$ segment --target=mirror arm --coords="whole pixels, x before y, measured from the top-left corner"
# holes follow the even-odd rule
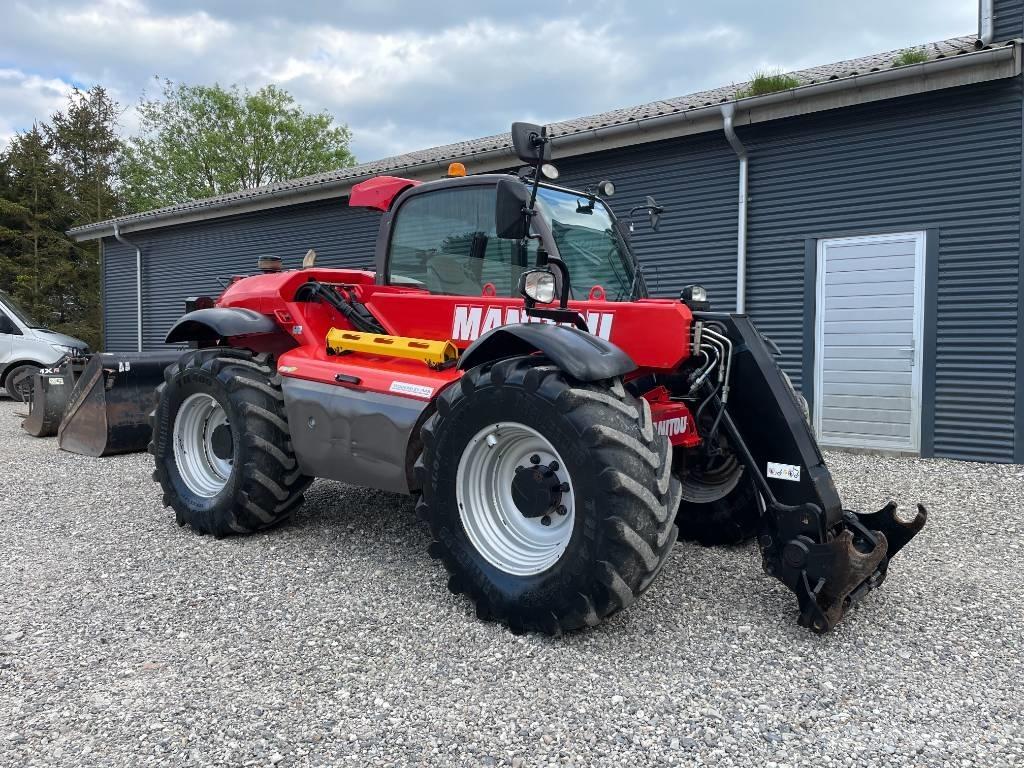
[[[547,256],[547,264],[555,267],[560,274],[561,278],[561,287],[559,308],[564,311],[567,307],[570,293],[570,278],[567,266],[560,258]]]
[[[546,131],[546,126],[542,126],[540,130],[540,135],[533,139],[533,145],[538,148],[537,157],[534,167],[533,181],[527,215],[531,216],[535,214],[535,204],[541,177],[541,168],[545,162],[544,157],[544,147],[548,141]]]

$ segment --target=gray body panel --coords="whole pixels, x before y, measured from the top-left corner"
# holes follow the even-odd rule
[[[359,486],[401,493],[409,493],[408,448],[417,423],[429,403],[408,398],[355,390],[345,387],[283,377],[282,384],[293,447],[300,467],[305,474],[336,480]]]

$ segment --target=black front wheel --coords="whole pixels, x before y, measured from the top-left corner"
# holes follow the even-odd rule
[[[9,396],[17,402],[27,402],[32,399],[34,384],[34,376],[39,370],[39,365],[21,365],[10,371],[5,379],[4,386]]]
[[[472,369],[438,398],[436,413],[422,427],[424,453],[417,467],[423,495],[417,511],[430,525],[433,538],[430,553],[443,561],[450,574],[449,588],[474,600],[478,617],[507,623],[513,631],[534,630],[554,634],[594,624],[631,604],[652,583],[668,559],[677,535],[673,519],[680,488],[671,475],[671,450],[666,438],[654,431],[648,404],[626,393],[620,380],[590,383],[575,381],[542,356],[506,359]]]
[[[682,498],[676,518],[681,538],[696,541],[706,546],[741,544],[757,535],[762,509],[762,502],[752,477],[732,454],[708,458],[697,451],[677,462],[676,475],[681,482]]]

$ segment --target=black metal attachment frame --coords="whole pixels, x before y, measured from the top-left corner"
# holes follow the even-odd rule
[[[924,527],[928,512],[919,504],[915,518],[907,523],[896,516],[896,504],[891,501],[875,514],[844,510],[821,451],[795,397],[760,333],[745,315],[694,312],[694,319],[718,326],[733,343],[731,380],[744,392],[724,406],[715,394],[712,401],[737,456],[753,477],[765,501],[759,535],[764,570],[795,592],[800,609],[799,624],[821,634],[832,629],[861,598],[884,581],[891,558]],[[768,463],[792,468],[786,477],[769,476]]]

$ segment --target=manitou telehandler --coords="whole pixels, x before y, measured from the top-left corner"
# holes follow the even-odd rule
[[[269,529],[294,512],[313,477],[419,496],[417,511],[433,533],[429,550],[450,572],[449,588],[474,600],[479,617],[504,622],[514,631],[561,632],[595,624],[632,603],[655,580],[680,532],[705,544],[733,543],[757,536],[765,570],[797,594],[800,625],[824,633],[885,577],[890,560],[926,523],[923,506],[910,523],[897,519],[893,502],[871,515],[844,510],[797,396],[762,336],[745,315],[711,312],[704,288],[689,285],[677,300],[651,299],[624,230],[603,199],[612,191],[607,181],[584,193],[556,186],[545,129],[517,122],[512,129],[513,148],[527,168],[512,174],[468,175],[455,164],[446,178],[425,183],[383,175],[354,186],[348,204],[382,211],[374,271],[317,268],[310,252],[301,269],[282,272],[279,260],[263,259],[263,274],[235,280],[216,301],[204,298],[171,329],[166,342],[194,346],[166,371],[152,420],[156,479],[179,523],[218,536]],[[650,198],[643,208],[655,219],[661,211]]]

